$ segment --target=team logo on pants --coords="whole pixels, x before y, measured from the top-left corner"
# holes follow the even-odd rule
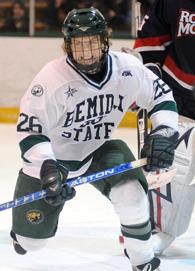
[[[26,213],[26,217],[29,223],[30,222],[32,224],[39,224],[44,220],[44,216],[42,212],[38,210],[31,210]]]

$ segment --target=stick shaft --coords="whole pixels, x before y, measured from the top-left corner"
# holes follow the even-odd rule
[[[62,185],[66,184],[71,187],[73,187],[81,185],[87,183],[91,183],[122,173],[127,171],[130,170],[141,167],[145,165],[146,165],[146,158],[142,158],[142,159],[127,163],[122,164],[118,166],[99,172],[84,177],[80,177],[73,179],[71,179],[63,183]],[[15,208],[22,205],[39,200],[44,198],[48,195],[47,194],[45,190],[41,190],[34,193],[23,196],[12,201],[7,202],[2,204],[0,204],[0,211],[7,210],[5,209]]]
[[[143,109],[139,109],[138,113],[137,114],[137,126],[138,144],[138,158],[142,157],[141,156],[141,149],[143,148],[145,136],[147,135],[148,131],[147,114],[147,110]],[[140,29],[141,21],[141,3],[137,1],[136,0],[135,6],[135,10],[136,32],[136,36],[137,38],[139,27]]]
[[[137,127],[138,149],[138,158],[142,157],[141,156],[141,149],[142,149],[144,144],[145,138],[148,132],[148,128],[147,111],[144,109],[139,109],[139,111],[137,113]]]

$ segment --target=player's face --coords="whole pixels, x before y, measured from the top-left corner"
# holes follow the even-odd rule
[[[100,60],[102,56],[101,42],[100,37],[99,35],[90,35],[92,36],[88,36],[76,37],[71,39],[71,48],[73,55],[74,60],[78,63],[84,65],[90,65]]]

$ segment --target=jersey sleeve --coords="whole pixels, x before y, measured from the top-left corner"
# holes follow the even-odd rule
[[[51,112],[52,108],[50,101],[47,94],[47,89],[46,85],[38,80],[34,80],[30,86],[28,90],[24,96],[21,101],[20,109],[20,113],[17,124],[17,134],[19,142],[19,146],[21,151],[21,156],[23,160],[23,169],[24,173],[33,177],[39,178],[40,168],[44,160],[49,159],[55,159],[50,140],[49,135],[50,124],[49,120],[51,113],[55,118],[55,112]]]
[[[171,43],[172,38],[171,36],[170,27],[166,19],[166,15],[167,13],[165,7],[165,0],[156,0],[154,4],[151,8],[147,15],[145,15],[140,28],[137,33],[138,37],[135,42],[134,49],[141,54],[144,64],[149,63],[158,63],[159,66],[163,66],[162,65],[166,56],[166,49]]]
[[[139,64],[137,77],[139,82],[138,84],[138,88],[136,100],[136,104],[141,108],[146,109],[148,113],[148,117],[151,119],[153,129],[160,125],[166,125],[175,129],[178,130],[178,118],[177,107],[172,94],[172,91],[168,85],[161,79],[143,65]]]

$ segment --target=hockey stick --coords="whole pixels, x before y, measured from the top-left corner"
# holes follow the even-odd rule
[[[137,113],[137,130],[138,146],[138,158],[142,157],[141,156],[141,151],[143,147],[146,135],[147,135],[148,131],[148,127],[147,110],[145,109],[139,109]]]
[[[142,159],[131,162],[125,163],[118,166],[101,171],[84,177],[80,177],[73,179],[71,179],[61,184],[63,185],[67,184],[68,186],[73,187],[81,185],[87,183],[92,183],[114,175],[120,174],[133,169],[141,167],[145,165],[146,165],[146,158],[142,158]],[[32,202],[45,198],[47,194],[45,190],[41,190],[34,193],[23,196],[11,201],[1,204],[0,205],[0,211],[7,210],[5,209],[13,208]]]
[[[141,150],[144,144],[145,136],[147,135],[148,131],[147,111],[146,109],[142,109],[140,108],[137,113],[137,127],[138,145],[138,158],[142,157],[141,156]],[[135,18],[136,36],[137,38],[137,33],[139,28],[141,24],[141,3],[138,1],[136,1],[135,4]]]

